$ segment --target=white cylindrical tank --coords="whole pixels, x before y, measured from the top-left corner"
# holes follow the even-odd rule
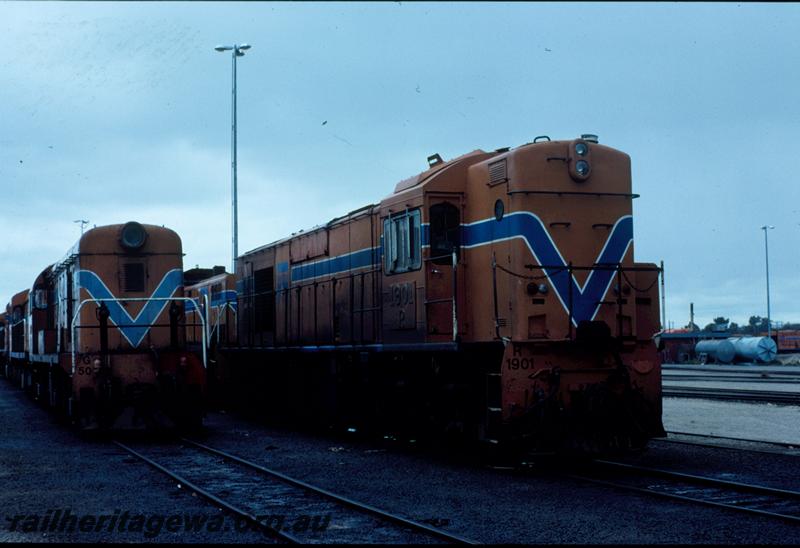
[[[722,363],[732,363],[736,355],[736,350],[734,344],[727,339],[700,340],[696,345],[695,350],[696,354],[704,353],[711,357],[716,361]]]
[[[769,337],[740,337],[738,338],[730,338],[736,352],[736,358],[749,361],[757,361],[763,363],[769,363],[775,359],[777,352],[777,346],[774,340]]]

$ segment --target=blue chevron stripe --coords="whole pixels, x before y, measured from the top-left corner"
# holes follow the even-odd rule
[[[110,312],[109,318],[118,328],[127,341],[136,349],[169,302],[163,301],[147,300],[137,316],[133,319],[118,301],[104,301]],[[95,299],[111,299],[116,298],[97,274],[88,270],[79,270],[78,275],[78,284],[83,288]],[[183,286],[183,274],[181,269],[173,269],[165,274],[150,298],[167,298],[172,297],[179,287]],[[124,325],[129,327],[120,327]]]
[[[572,291],[573,324],[577,325],[581,320],[593,320],[600,308],[600,302],[608,290],[615,273],[612,269],[596,269],[591,271],[583,286],[579,285],[573,276],[569,276],[568,266],[546,229],[543,222],[535,215],[529,212],[508,213],[500,222],[493,218],[462,226],[462,244],[466,249],[516,238],[523,238],[538,264],[552,267],[544,270],[565,310],[569,312],[570,291]],[[596,264],[615,266],[621,262],[633,238],[633,226],[632,217],[628,215],[622,217],[617,221],[597,259]]]

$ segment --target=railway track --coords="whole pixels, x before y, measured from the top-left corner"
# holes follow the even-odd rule
[[[693,381],[702,382],[730,382],[760,384],[787,384],[791,385],[800,384],[800,377],[796,376],[792,376],[778,377],[767,374],[757,375],[726,375],[722,374],[704,375],[692,375],[662,374],[662,382],[670,381],[679,382],[689,382]]]
[[[755,365],[734,365],[682,366],[675,366],[668,364],[662,364],[662,372],[671,373],[682,374],[686,372],[697,372],[705,374],[739,374],[760,375],[765,374],[771,376],[789,376],[800,377],[800,369],[795,366],[777,366]]]
[[[660,497],[674,499],[715,507],[719,507],[753,515],[765,516],[782,520],[800,525],[800,492],[773,488],[694,475],[603,460],[594,460],[584,473],[566,473],[565,476],[582,481],[613,487]]]
[[[721,388],[662,386],[662,395],[666,397],[695,398],[726,401],[746,401],[755,402],[800,405],[800,392],[749,390],[743,389]]]
[[[788,443],[772,441],[739,438],[723,436],[668,431],[667,435],[686,437],[691,439],[675,439],[674,437],[653,439],[651,442],[660,443],[669,443],[739,451],[744,451],[787,456],[800,456],[800,443]],[[725,442],[756,445],[759,447],[744,447],[740,445],[735,446],[719,444]],[[712,443],[701,441],[703,439],[709,439],[717,443]]]
[[[116,441],[114,443],[132,456],[158,470],[185,487],[231,513],[254,529],[288,543],[439,543],[474,544],[474,542],[423,523],[417,522],[344,497],[288,476],[232,454],[183,438],[182,444],[156,447],[150,446],[143,452]],[[297,529],[297,518],[313,516],[315,526]]]
[[[674,431],[667,431],[668,434],[687,436],[691,436],[715,439],[726,440],[741,442],[759,443],[773,445],[788,448],[800,448],[800,443],[793,443],[773,441],[742,438],[724,436],[708,434],[702,434]]]

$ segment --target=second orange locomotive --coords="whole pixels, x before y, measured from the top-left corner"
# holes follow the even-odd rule
[[[205,374],[203,362],[185,349],[182,251],[180,238],[174,231],[161,227],[130,222],[123,225],[104,226],[87,231],[62,260],[44,269],[31,288],[15,295],[7,307],[8,324],[5,348],[6,374],[37,398],[67,416],[80,427],[111,429],[184,426],[198,426],[202,421]]]

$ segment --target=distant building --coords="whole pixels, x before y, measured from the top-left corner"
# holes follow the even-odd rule
[[[796,353],[800,352],[800,330],[778,330],[773,332],[773,336],[776,340],[779,353]]]
[[[694,331],[687,329],[673,329],[664,331],[661,335],[661,341],[664,347],[661,353],[663,363],[683,363],[696,359],[694,348],[698,341],[710,339],[726,339],[732,335],[726,331],[713,331],[709,332],[696,330]]]

